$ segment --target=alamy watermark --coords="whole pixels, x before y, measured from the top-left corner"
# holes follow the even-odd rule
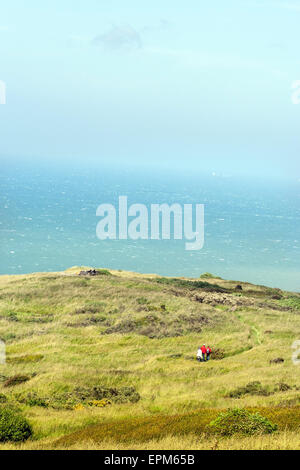
[[[300,80],[295,80],[292,84],[291,88],[294,90],[292,94],[292,95],[291,99],[293,104],[300,104]]]
[[[6,104],[6,85],[4,81],[0,80],[0,105],[3,104],[3,105]]]
[[[151,204],[150,211],[145,204],[133,204],[128,207],[128,201],[127,196],[119,196],[118,205],[118,209],[114,205],[108,203],[99,205],[95,214],[102,219],[97,223],[96,233],[99,240],[114,239],[124,240],[128,239],[135,240],[169,240],[173,238],[175,240],[187,240],[185,244],[185,249],[189,251],[202,249],[204,242],[204,204],[184,204],[174,203],[170,205],[165,203],[161,204]]]
[[[6,364],[6,346],[4,341],[2,340],[0,340],[0,365],[2,365]]]

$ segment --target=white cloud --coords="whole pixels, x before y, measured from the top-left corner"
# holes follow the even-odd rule
[[[140,35],[134,28],[129,25],[124,25],[120,26],[113,26],[109,31],[94,38],[92,42],[94,45],[99,46],[99,45],[111,50],[128,49],[136,49],[142,47],[142,40]]]

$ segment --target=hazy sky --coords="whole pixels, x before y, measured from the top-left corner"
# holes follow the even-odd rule
[[[186,0],[152,0],[148,3],[137,0],[55,0],[42,2],[38,0],[12,0],[2,3],[0,19],[0,79],[7,85],[7,105],[0,105],[0,159],[11,162],[11,157],[49,159],[60,161],[102,161],[181,166],[224,173],[243,172],[300,177],[299,155],[300,151],[300,105],[292,105],[292,82],[300,78],[299,40],[300,36],[300,1]]]

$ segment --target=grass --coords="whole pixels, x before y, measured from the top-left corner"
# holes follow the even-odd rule
[[[300,422],[300,386],[297,370],[291,359],[291,344],[300,337],[299,294],[206,276],[202,280],[165,278],[121,271],[106,271],[104,276],[78,277],[79,272],[89,268],[77,267],[64,272],[0,277],[0,338],[6,341],[7,363],[0,366],[0,393],[5,395],[8,405],[18,406],[32,425],[34,434],[32,439],[20,445],[7,443],[0,445],[0,449],[13,448],[128,448],[159,448],[164,449],[185,448],[289,448],[292,441],[297,449],[296,435]],[[255,409],[278,425],[279,431],[272,436],[262,437],[217,439],[208,433],[206,426],[220,411],[236,406]],[[107,406],[92,406],[83,401],[79,407],[68,409],[61,397],[73,394],[75,389],[94,387],[117,389],[133,387],[141,398],[137,402],[112,403]],[[199,364],[195,359],[197,347],[204,342],[221,351],[219,359]],[[26,376],[30,380],[8,387],[3,385],[17,376]],[[276,357],[283,357],[284,363],[269,364]],[[246,387],[253,382],[261,383],[257,388]],[[54,406],[58,396],[62,406]],[[243,290],[235,290],[238,283]],[[280,388],[279,383],[288,385]]]

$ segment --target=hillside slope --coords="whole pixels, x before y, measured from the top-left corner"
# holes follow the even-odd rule
[[[300,391],[299,370],[292,360],[292,343],[300,338],[300,295],[251,284],[224,280],[206,275],[199,279],[175,279],[118,271],[99,270],[96,276],[78,275],[83,268],[72,268],[64,272],[0,277],[0,337],[6,344],[7,362],[0,366],[0,391],[7,403],[18,406],[33,424],[34,438],[21,446],[25,448],[82,447],[101,448],[145,448],[151,444],[152,448],[174,448],[184,445],[193,448],[209,448],[209,441],[194,440],[193,428],[199,435],[218,410],[234,406],[266,409],[265,414],[278,414],[281,429],[287,428],[292,433],[297,431],[300,424]],[[210,344],[216,354],[208,363],[198,363],[195,359],[197,348],[202,343]],[[275,436],[265,446],[282,445],[282,439]],[[234,448],[237,441],[228,441],[222,447]],[[140,428],[138,435],[131,432],[138,424]],[[125,431],[116,434],[112,430],[117,427]],[[1,444],[0,448],[11,448],[13,444]],[[176,440],[174,436],[181,433],[186,437]],[[255,442],[244,446],[257,448]],[[269,363],[279,357],[284,361]],[[201,409],[202,421],[197,420]],[[178,424],[169,428],[171,421]]]

